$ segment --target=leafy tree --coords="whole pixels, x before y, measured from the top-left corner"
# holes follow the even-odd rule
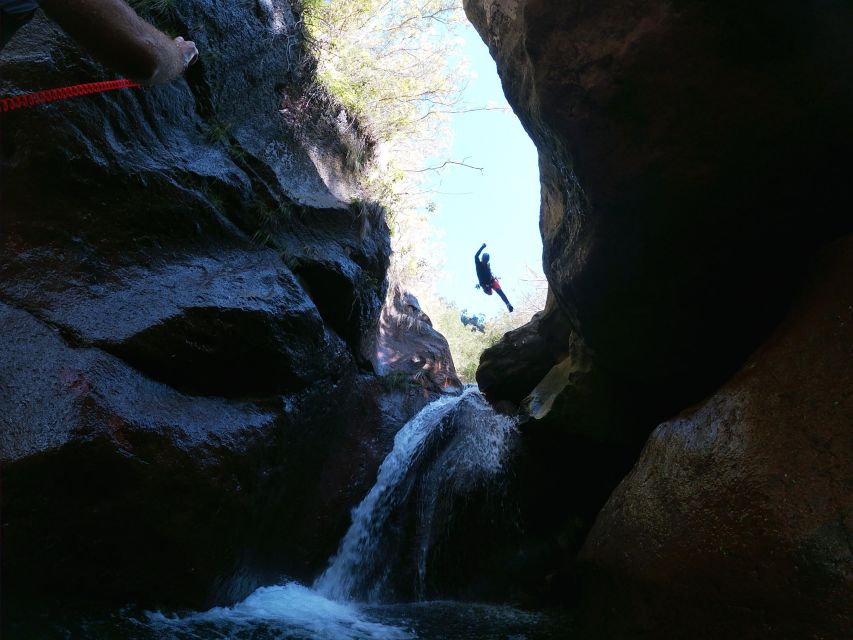
[[[429,159],[446,155],[452,137],[447,122],[448,114],[467,109],[461,100],[467,77],[467,64],[454,29],[465,19],[460,0],[303,0],[304,18],[317,62],[318,78],[343,105],[351,122],[360,129],[367,139],[362,147],[374,149],[372,162],[358,163],[363,169],[364,198],[382,203],[392,235],[393,252],[390,278],[406,285],[429,279],[440,267],[439,252],[426,241],[435,235],[429,221],[434,208],[423,185],[425,176],[436,167],[428,166]]]
[[[426,151],[433,151],[441,140],[443,116],[459,105],[465,77],[458,67],[463,62],[458,39],[453,38],[453,28],[465,18],[459,0],[304,0],[304,16],[318,62],[318,76],[349,112],[367,123],[377,139],[392,148],[383,151],[399,157],[399,152],[414,153],[416,159]]]

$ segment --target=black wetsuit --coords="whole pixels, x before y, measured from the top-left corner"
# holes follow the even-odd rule
[[[480,253],[484,250],[485,244],[475,253],[475,267],[479,283],[482,289],[487,295],[491,295],[493,290],[497,292],[506,305],[510,312],[514,310],[501,288],[499,281],[493,276],[489,262],[480,259]]]
[[[0,0],[0,51],[4,47],[18,29],[29,21],[38,7],[38,3],[34,0]]]

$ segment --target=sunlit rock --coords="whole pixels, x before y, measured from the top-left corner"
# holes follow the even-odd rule
[[[378,374],[382,376],[401,376],[415,381],[427,389],[434,391],[459,391],[463,386],[457,376],[447,340],[434,328],[428,315],[422,310],[416,297],[396,283],[390,292],[380,318],[376,348],[373,362]]]

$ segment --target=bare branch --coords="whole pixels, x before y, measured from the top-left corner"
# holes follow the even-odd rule
[[[445,110],[431,109],[418,119],[421,120],[425,120],[433,116],[449,114],[460,114],[484,111],[495,111],[507,113],[511,110],[507,107],[474,107],[476,108],[471,108],[455,110]]]
[[[461,166],[467,168],[477,170],[482,174],[484,169],[483,167],[478,167],[464,162],[469,158],[466,158],[462,161],[445,160],[442,164],[421,169],[402,169],[402,171],[409,173],[422,173],[430,171],[434,171],[437,172],[443,169],[449,165]]]

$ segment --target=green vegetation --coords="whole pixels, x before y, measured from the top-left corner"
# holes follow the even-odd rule
[[[462,324],[460,317],[463,311],[445,299],[427,295],[420,300],[422,307],[427,310],[435,328],[447,338],[459,378],[465,383],[476,383],[475,374],[482,352],[497,342],[506,333],[527,323],[535,313],[544,308],[547,287],[542,276],[532,293],[515,302],[515,312],[511,313],[505,311],[495,317],[486,319],[484,333]]]
[[[254,202],[251,211],[257,228],[252,237],[253,242],[263,245],[269,244],[280,225],[290,220],[294,213],[293,205],[285,200],[281,200],[276,202],[271,205],[259,199]]]
[[[403,372],[393,372],[379,380],[384,391],[404,391],[408,389],[412,386],[412,376]]]
[[[389,278],[402,283],[425,280],[425,270],[434,270],[436,251],[423,240],[433,236],[428,221],[433,208],[422,185],[430,160],[445,155],[451,138],[447,122],[448,115],[462,109],[461,98],[467,75],[459,41],[453,31],[464,18],[460,0],[303,0],[303,14],[310,46],[317,61],[317,75],[322,85],[339,101],[346,111],[339,127],[345,143],[345,162],[350,169],[362,175],[363,200],[377,203],[385,210],[394,252]],[[299,113],[299,105],[294,104],[287,113]]]
[[[452,36],[453,27],[464,18],[459,0],[303,0],[304,19],[317,61],[319,79],[352,115],[369,127],[373,136],[383,143],[391,145],[398,151],[406,145],[410,149],[425,142],[431,151],[439,139],[435,128],[446,113],[459,103],[465,75],[450,64],[461,60],[457,43]]]

